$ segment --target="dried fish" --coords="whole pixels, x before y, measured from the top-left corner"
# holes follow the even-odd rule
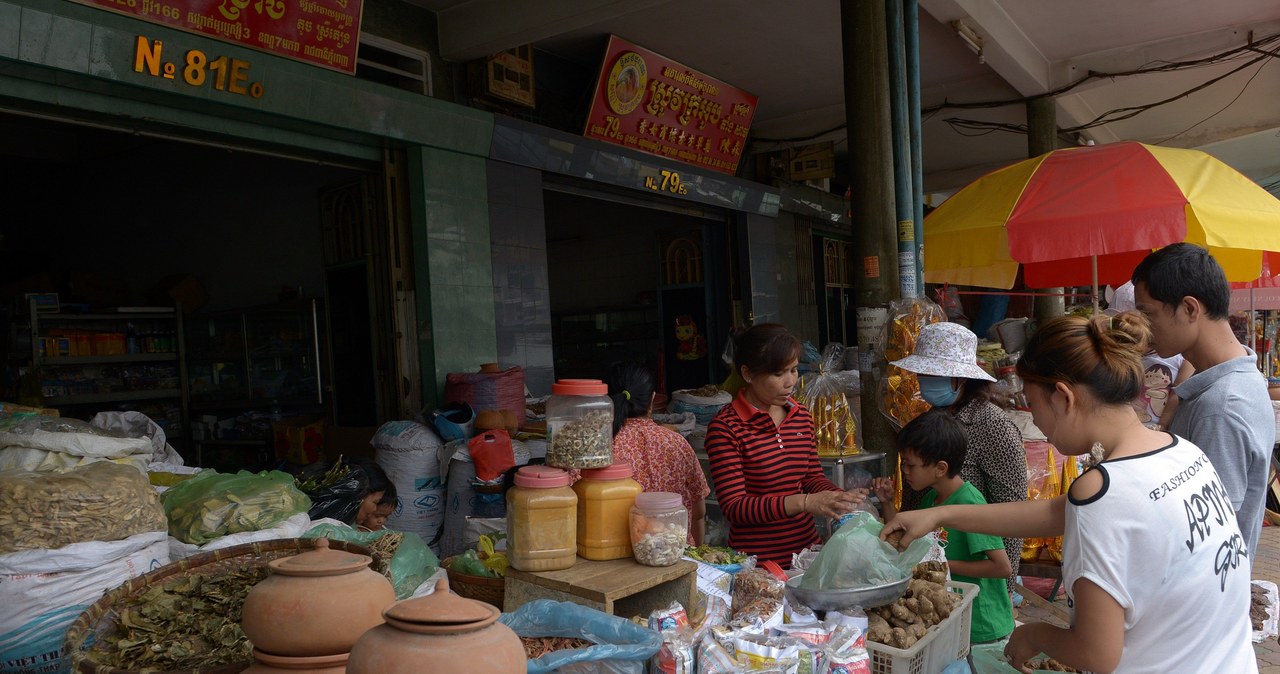
[[[527,659],[532,660],[555,651],[583,648],[595,645],[586,639],[568,637],[521,637],[524,646]]]

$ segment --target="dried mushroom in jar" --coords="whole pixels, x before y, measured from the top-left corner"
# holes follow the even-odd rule
[[[563,468],[587,469],[609,467],[612,463],[612,413],[604,410],[593,410],[587,412],[580,417],[550,428],[548,447],[545,460],[547,465]]]

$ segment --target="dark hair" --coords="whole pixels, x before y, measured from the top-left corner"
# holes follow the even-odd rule
[[[388,492],[395,497],[395,488],[382,468],[372,460],[366,459],[355,459],[349,463],[361,469],[367,477],[368,485],[367,494],[383,492],[385,499]]]
[[[764,323],[755,325],[741,334],[735,342],[734,360],[735,370],[740,372],[742,367],[753,373],[771,373],[780,371],[793,360],[798,359],[802,351],[801,341],[784,326],[777,323]]]
[[[986,380],[974,378],[961,378],[961,388],[956,401],[947,409],[961,410],[974,400],[980,400],[987,403],[992,400],[990,388],[992,383]]]
[[[1102,404],[1128,405],[1140,394],[1143,377],[1142,356],[1151,338],[1149,323],[1140,312],[1126,311],[1114,317],[1096,316],[1089,318],[1078,316],[1063,316],[1049,320],[1031,337],[1017,365],[1017,373],[1026,382],[1052,387],[1058,382],[1087,387]]]
[[[605,381],[608,386],[609,394],[614,403],[613,434],[617,434],[628,418],[642,417],[648,414],[654,393],[654,379],[650,371],[643,365],[632,363],[616,363],[610,367]]]
[[[1230,289],[1223,269],[1204,247],[1188,243],[1176,243],[1153,252],[1145,257],[1132,273],[1132,283],[1144,285],[1148,295],[1167,306],[1177,306],[1187,295],[1196,299],[1204,306],[1209,319],[1224,320],[1229,317]]]
[[[936,464],[941,461],[946,461],[948,465],[948,477],[954,477],[960,474],[965,459],[967,447],[967,434],[962,424],[951,415],[941,409],[932,409],[916,417],[903,427],[896,439],[896,444],[899,451],[910,451],[919,456],[925,465]]]

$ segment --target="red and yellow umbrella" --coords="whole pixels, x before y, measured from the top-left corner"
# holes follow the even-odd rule
[[[1106,145],[1055,150],[990,173],[960,190],[926,218],[924,225],[924,281],[1012,289],[1021,263],[1026,287],[1081,286],[1100,283],[1119,285],[1128,280],[1134,267],[1153,249],[1184,240],[1206,246],[1224,268],[1230,281],[1252,281],[1260,276],[1263,251],[1280,251],[1280,201],[1237,171],[1204,152],[1125,142]]]

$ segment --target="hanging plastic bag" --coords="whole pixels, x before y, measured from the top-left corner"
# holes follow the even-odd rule
[[[571,603],[542,599],[527,603],[511,613],[503,613],[498,619],[522,637],[556,636],[581,638],[593,642],[594,646],[551,653],[528,662],[527,674],[540,674],[582,672],[600,672],[608,674],[643,674],[649,659],[656,655],[662,644],[661,635],[624,618],[613,616],[591,608]]]
[[[878,408],[899,429],[931,407],[920,397],[918,381],[915,374],[889,364],[912,354],[921,329],[926,325],[946,321],[945,315],[938,305],[924,298],[898,300],[891,302],[886,323],[883,327],[875,347],[876,363],[875,373],[878,379]]]
[[[868,512],[859,512],[830,538],[800,581],[801,587],[814,590],[872,587],[895,582],[911,576],[912,570],[930,551],[931,537],[922,537],[912,542],[905,551],[899,553],[894,547],[878,538],[884,525]]]
[[[1067,495],[1072,484],[1079,475],[1077,458],[1073,456],[1066,456],[1063,462],[1062,475],[1060,482],[1059,495]],[[1051,558],[1058,562],[1062,562],[1062,546],[1063,540],[1061,536],[1047,539],[1047,549]]]
[[[360,532],[348,526],[322,522],[304,533],[303,538],[325,538],[358,544],[369,548],[375,555],[379,555],[387,570],[385,574],[391,582],[398,599],[408,598],[429,577],[439,568],[439,561],[419,536],[386,530],[367,532]],[[386,556],[390,558],[388,564]]]
[[[489,482],[500,477],[508,470],[516,465],[510,435],[505,429],[488,430],[476,435],[468,441],[468,448],[471,459],[475,466],[477,478],[483,482]]]
[[[812,417],[817,453],[821,456],[837,456],[857,454],[860,450],[857,438],[858,421],[857,414],[850,404],[845,393],[847,386],[845,379],[851,374],[856,377],[858,373],[846,373],[841,371],[844,359],[844,346],[838,343],[831,343],[824,349],[816,372],[801,378],[796,399],[807,407]]]
[[[1049,500],[1055,498],[1061,493],[1056,462],[1054,457],[1056,452],[1049,443],[1042,443],[1046,446],[1045,461],[1037,466],[1028,461],[1027,476],[1027,500]],[[1040,558],[1042,550],[1055,538],[1034,537],[1024,538],[1023,549],[1021,555],[1022,561],[1033,562]]]
[[[242,470],[235,474],[223,474],[211,471],[202,472],[170,489],[161,496],[167,518],[169,534],[185,543],[201,545],[226,535],[272,528],[294,515],[309,510],[312,501],[294,486],[294,476],[278,471],[249,472]]]

